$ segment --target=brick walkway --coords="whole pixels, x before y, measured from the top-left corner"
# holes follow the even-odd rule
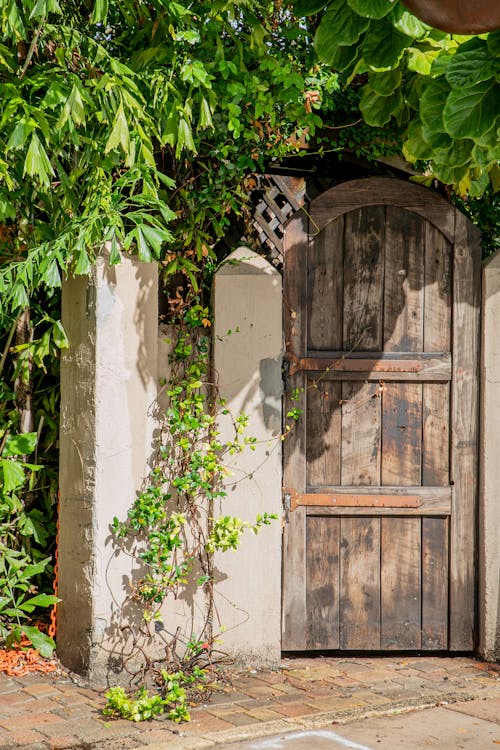
[[[72,682],[68,677],[34,676],[13,679],[0,674],[0,750],[27,748],[31,750],[52,750],[70,748],[82,750],[133,750],[140,747],[156,750],[200,750],[222,743],[305,728],[325,726],[365,716],[381,715],[459,701],[486,698],[500,698],[500,666],[462,657],[397,657],[390,658],[345,658],[285,659],[277,670],[255,672],[251,670],[231,672],[232,685],[215,692],[208,703],[192,709],[192,722],[178,726],[162,718],[136,725],[126,721],[108,721],[100,715],[104,700],[102,691],[94,691]]]

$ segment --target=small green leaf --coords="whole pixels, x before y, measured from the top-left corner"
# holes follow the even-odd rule
[[[8,459],[0,459],[0,469],[2,470],[3,480],[3,493],[9,493],[23,485],[25,481],[25,476],[22,464],[19,462]]]
[[[121,103],[115,115],[112,131],[105,146],[104,153],[108,153],[119,146],[121,146],[125,154],[129,154],[130,144],[130,137],[128,125],[123,106]]]
[[[38,630],[38,628],[31,626],[22,625],[21,627],[23,632],[31,642],[34,648],[38,650],[41,656],[47,658],[51,657],[55,648],[55,644],[52,638]]]
[[[50,178],[54,173],[46,152],[36,133],[34,133],[31,139],[30,145],[25,160],[23,172],[23,176],[27,174],[31,176],[38,177],[41,183],[47,186],[50,185]]]
[[[82,248],[79,253],[74,267],[74,271],[75,275],[86,275],[90,272],[91,266],[89,258],[86,249]]]
[[[53,324],[52,331],[52,337],[55,344],[59,349],[69,349],[69,342],[61,322],[62,321],[58,320]]]
[[[20,606],[20,608],[28,612],[32,612],[34,608],[39,607],[46,608],[54,605],[62,600],[56,596],[43,593],[41,593],[23,602]]]

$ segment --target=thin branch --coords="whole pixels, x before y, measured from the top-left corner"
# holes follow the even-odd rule
[[[41,22],[35,32],[32,40],[24,63],[22,68],[19,73],[19,78],[23,78],[27,71],[31,62],[35,49],[44,26],[46,21],[46,17],[43,17]]]

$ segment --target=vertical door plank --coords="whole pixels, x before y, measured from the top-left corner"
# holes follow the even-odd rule
[[[422,485],[427,486],[449,486],[449,430],[450,408],[450,383],[423,383],[423,407],[422,460]]]
[[[341,382],[320,380],[316,381],[308,380],[306,398],[307,406],[306,417],[307,431],[306,462],[307,486],[335,485],[340,483],[341,412]]]
[[[423,351],[424,267],[425,220],[413,213],[387,205],[386,212],[385,262],[384,308],[384,351]]]
[[[305,515],[303,507],[289,514],[289,521],[284,525],[283,542],[283,561],[282,648],[292,650],[305,648],[306,618],[306,584]],[[308,247],[307,220],[303,212],[299,212],[286,227],[284,237],[284,330],[286,351],[298,357],[305,355],[307,314],[306,305],[306,266]],[[286,389],[284,400],[285,415],[291,408],[303,409],[302,418],[294,423],[284,443],[284,486],[304,492],[306,481],[305,456],[306,452],[305,377],[300,371],[291,377]],[[299,391],[299,401],[292,401],[289,396],[294,388]]]
[[[308,319],[308,348],[318,350],[341,350],[342,338],[343,273],[343,256],[344,218],[340,217],[326,226],[324,230],[309,244],[308,263],[308,282],[307,295],[309,312]],[[301,273],[305,273],[304,265]]]
[[[481,257],[478,231],[463,214],[456,210],[456,228],[453,266],[453,368],[452,391],[451,470],[454,492],[450,534],[450,650],[472,650],[474,646],[475,600],[475,518],[478,472],[478,400],[479,322],[481,278]]]
[[[340,518],[316,516],[307,518],[306,544],[307,556],[306,568],[307,576],[306,588],[307,592],[307,632],[306,645],[308,649],[339,649],[339,562]]]
[[[340,648],[347,650],[380,649],[380,518],[371,518],[341,517],[340,564]]]
[[[349,212],[345,217],[344,283],[343,350],[348,351],[354,350],[365,351],[380,351],[382,347],[384,252],[385,224],[385,206],[373,206]]]
[[[385,383],[382,399],[382,438],[381,481],[382,485],[408,486],[421,484],[421,451],[422,429],[422,385],[418,383],[392,382]]]
[[[342,432],[341,455],[341,485],[380,485],[381,435],[381,408],[382,402],[380,385],[375,383],[352,383],[343,381],[342,386]]]
[[[381,649],[419,649],[421,645],[421,526],[419,518],[381,518]]]
[[[425,229],[425,261],[424,268],[425,278],[424,301],[424,343],[423,350],[429,352],[447,352],[451,350],[451,307],[452,303],[451,284],[451,259],[452,251],[450,243],[433,225],[427,223]],[[449,440],[450,396],[449,383],[423,383],[422,481],[422,485],[449,485]]]
[[[429,650],[446,650],[448,646],[448,518],[432,518],[422,518],[422,649]]]

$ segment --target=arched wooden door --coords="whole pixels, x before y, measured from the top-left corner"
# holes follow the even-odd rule
[[[287,224],[285,238],[284,321],[288,370],[285,411],[301,409],[301,415],[284,440],[284,481],[283,650],[472,650],[474,646],[480,266],[479,232],[464,216],[435,193],[418,185],[393,179],[373,178],[345,183],[326,192]]]

